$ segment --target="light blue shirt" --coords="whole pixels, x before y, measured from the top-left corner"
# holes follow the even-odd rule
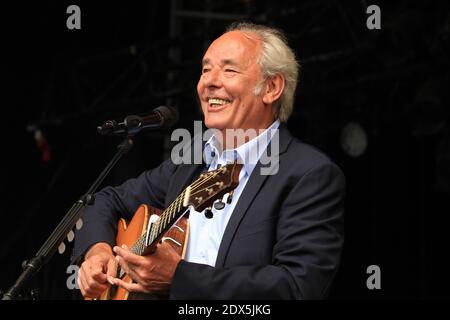
[[[213,217],[210,219],[206,218],[203,212],[197,212],[191,207],[189,217],[189,237],[185,257],[185,261],[215,266],[219,248],[225,229],[234,209],[245,186],[259,159],[263,153],[281,123],[277,119],[269,128],[253,139],[235,149],[228,149],[220,152],[221,148],[214,134],[206,143],[204,149],[204,158],[206,163],[209,164],[208,171],[214,170],[223,165],[238,160],[243,164],[239,177],[239,184],[234,191],[231,204],[226,203],[228,196],[227,194],[223,200],[225,206],[221,211],[212,207]]]

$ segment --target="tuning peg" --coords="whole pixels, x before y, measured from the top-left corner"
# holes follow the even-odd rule
[[[59,246],[58,249],[59,254],[63,254],[66,248],[66,247],[63,241]]]
[[[214,208],[217,210],[221,210],[225,207],[225,203],[221,200],[219,200],[214,203]]]
[[[70,242],[72,242],[74,238],[74,233],[71,229],[67,235],[67,240]]]
[[[82,228],[83,224],[83,221],[80,217],[76,223],[76,229],[79,230]]]
[[[233,191],[232,191],[228,193],[227,202],[226,200],[227,204],[230,204],[232,202],[233,196]]]
[[[213,218],[213,213],[211,209],[212,208],[207,208],[206,210],[205,208],[204,214],[207,219],[209,219]]]

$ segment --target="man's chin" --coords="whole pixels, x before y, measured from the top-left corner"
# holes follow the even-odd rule
[[[208,118],[210,119],[205,120],[205,126],[210,129],[223,130],[227,128],[226,123],[222,120],[224,119],[214,119]],[[215,116],[214,118],[216,118]]]

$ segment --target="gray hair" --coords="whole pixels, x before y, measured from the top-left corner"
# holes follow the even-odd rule
[[[296,59],[294,51],[288,45],[285,34],[280,30],[270,27],[244,22],[232,23],[225,32],[236,31],[241,31],[247,33],[253,33],[257,35],[262,42],[262,50],[259,63],[260,63],[264,80],[277,74],[283,75],[285,80],[285,87],[279,99],[275,102],[276,116],[281,122],[286,122],[292,113],[295,93],[300,66]],[[262,88],[262,82],[255,90],[255,94],[259,94]]]

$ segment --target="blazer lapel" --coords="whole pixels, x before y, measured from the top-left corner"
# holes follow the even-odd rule
[[[258,162],[253,171],[245,187],[240,196],[227,225],[220,245],[216,262],[216,267],[223,267],[232,240],[241,221],[258,192],[266,180],[268,175],[260,175],[261,162]],[[279,153],[280,155],[286,151],[288,146],[292,139],[292,137],[287,129],[284,125],[280,125],[280,128],[278,132],[279,136]]]

